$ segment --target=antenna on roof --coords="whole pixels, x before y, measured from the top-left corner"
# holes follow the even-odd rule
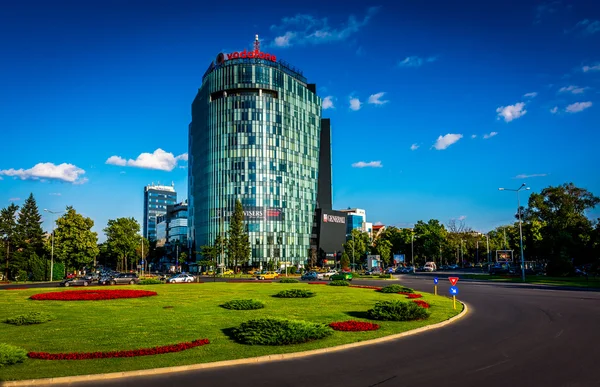
[[[254,51],[260,51],[260,43],[258,34],[255,35],[254,47]]]

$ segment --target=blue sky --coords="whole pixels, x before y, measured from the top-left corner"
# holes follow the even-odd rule
[[[187,197],[187,128],[191,118],[190,107],[206,69],[218,53],[249,49],[255,34],[259,34],[263,50],[300,68],[325,100],[324,116],[332,119],[333,182],[334,208],[364,207],[369,221],[406,227],[421,219],[464,219],[466,224],[481,232],[512,221],[516,206],[514,194],[497,191],[498,187],[516,188],[524,182],[536,193],[545,187],[570,182],[600,195],[597,153],[600,142],[600,4],[592,1],[504,1],[501,6],[486,2],[408,1],[281,2],[273,4],[232,0],[224,6],[178,1],[15,1],[0,12],[0,130],[2,137],[0,156],[0,207],[21,203],[32,191],[41,209],[61,210],[69,204],[95,221],[99,234],[109,219],[130,216],[142,220],[143,187],[149,183],[174,184],[181,200]],[[45,217],[44,229],[51,229],[51,218]],[[600,217],[598,208],[589,216]]]

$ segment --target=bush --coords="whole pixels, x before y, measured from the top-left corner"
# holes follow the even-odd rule
[[[24,282],[28,280],[28,273],[24,270],[18,270],[17,274],[15,278],[17,282]]]
[[[19,325],[27,325],[38,324],[53,320],[55,317],[47,313],[43,312],[30,312],[25,314],[9,318],[5,320],[5,323],[21,326]]]
[[[150,285],[163,284],[163,282],[158,279],[152,278],[147,278],[140,280],[139,285]]]
[[[334,280],[329,283],[330,286],[349,286],[350,284],[348,281],[344,280]]]
[[[27,353],[24,349],[14,346],[2,343],[0,343],[0,368],[6,365],[10,365],[22,362],[26,359]]]
[[[406,321],[418,319],[423,319],[429,317],[430,313],[424,308],[412,302],[404,302],[395,300],[393,301],[385,301],[376,303],[373,309],[368,309],[367,314],[368,318],[375,320],[400,321]]]
[[[285,345],[302,343],[322,338],[331,335],[333,331],[326,324],[314,323],[298,320],[292,320],[276,318],[263,318],[251,320],[241,324],[238,328],[233,329],[232,333],[235,339],[242,343],[252,345]]]
[[[312,292],[302,289],[291,289],[287,290],[284,290],[276,294],[274,297],[285,298],[307,298],[316,296],[316,293]]]
[[[52,279],[54,281],[59,280],[59,281],[63,279],[65,275],[65,264],[61,263],[54,262],[53,268]]]
[[[381,289],[380,292],[385,293],[398,293],[402,292],[403,293],[414,293],[414,290],[410,288],[405,287],[401,285],[395,284],[387,286],[386,286]]]
[[[281,283],[298,283],[299,281],[297,279],[291,278],[284,278],[279,281]]]
[[[388,274],[390,273],[386,274],[379,274],[378,277],[384,279],[389,279],[393,278],[392,274]]]
[[[260,301],[251,299],[247,299],[243,300],[232,300],[225,303],[220,306],[227,309],[240,310],[251,310],[264,308],[264,304]]]

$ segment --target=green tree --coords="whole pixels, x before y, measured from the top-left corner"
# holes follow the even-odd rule
[[[308,261],[307,263],[309,268],[313,268],[316,267],[317,263],[318,253],[317,249],[315,247],[311,247],[308,251]]]
[[[229,260],[233,262],[235,270],[237,270],[238,265],[244,264],[249,261],[251,250],[248,234],[244,230],[244,216],[243,207],[239,199],[236,202],[232,217],[231,218],[229,226],[229,231],[227,245],[227,251]]]
[[[42,217],[39,211],[33,194],[31,194],[25,201],[19,213],[17,224],[18,239],[19,249],[23,252],[24,256],[28,258],[31,253],[39,254],[43,254],[44,237],[44,233],[41,226],[42,222]]]
[[[19,207],[12,202],[7,208],[3,208],[0,212],[0,236],[2,239],[4,247],[2,255],[5,257],[4,275],[7,280],[10,279],[10,267],[12,252],[15,248],[17,236],[17,227],[16,216]]]
[[[392,244],[389,240],[380,238],[376,241],[375,245],[378,254],[379,254],[382,261],[385,265],[389,265],[391,261]]]
[[[435,261],[440,255],[440,251],[442,251],[448,234],[445,226],[435,219],[430,219],[427,223],[420,221],[417,222],[414,227],[415,237],[415,252],[421,259]]]
[[[78,270],[85,266],[91,266],[94,262],[99,253],[97,232],[90,231],[94,225],[93,219],[80,215],[73,207],[68,206],[65,213],[61,217],[57,219],[57,227],[55,231],[55,254],[58,259],[64,263],[68,271],[74,270]]]
[[[133,218],[118,218],[115,220],[110,219],[104,231],[107,237],[106,243],[108,253],[117,258],[117,270],[128,271],[128,263],[132,263],[136,258],[136,249],[141,243],[141,238],[139,234],[140,226],[138,222]]]
[[[340,262],[340,264],[343,270],[347,270],[349,268],[350,264],[350,259],[347,253],[344,251],[342,254]]]

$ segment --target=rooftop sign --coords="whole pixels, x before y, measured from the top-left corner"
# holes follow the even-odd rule
[[[216,60],[216,64],[221,64],[228,60],[237,59],[262,59],[274,62],[276,62],[276,56],[271,54],[265,53],[261,51],[257,50],[251,51],[247,51],[245,48],[243,51],[237,52],[233,52],[228,54],[222,53],[218,53]]]

